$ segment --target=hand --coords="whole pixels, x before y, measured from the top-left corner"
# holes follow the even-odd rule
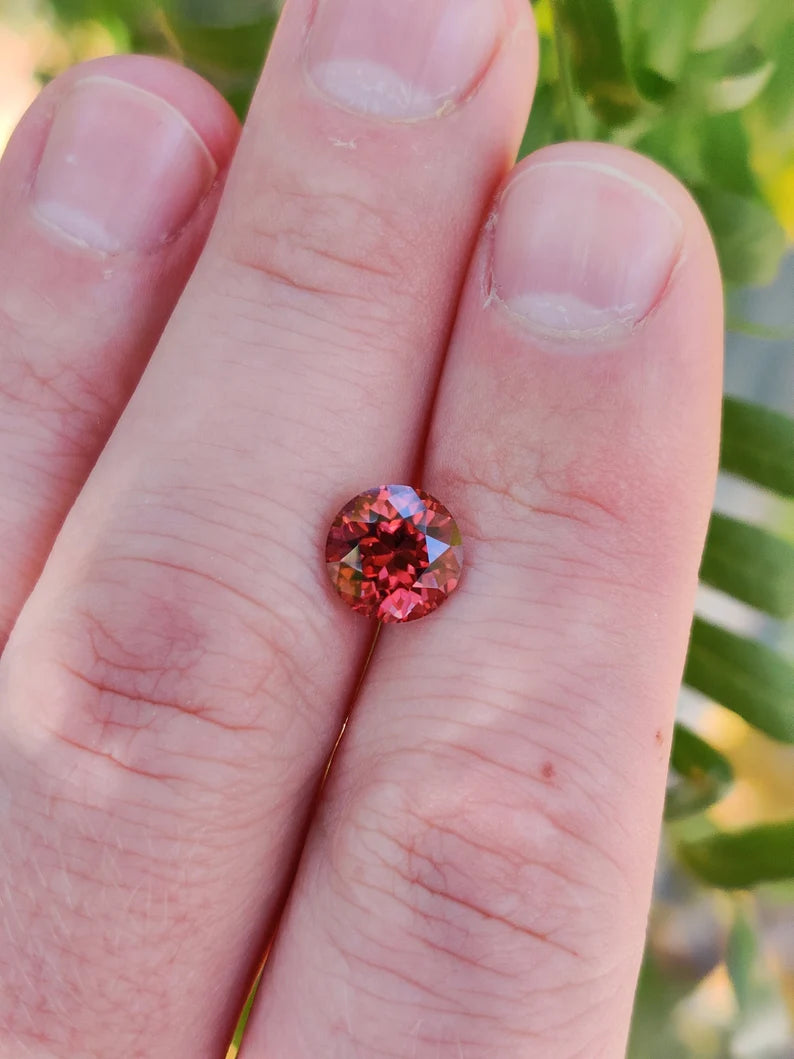
[[[221,1059],[257,967],[279,925],[242,1053],[243,1059],[618,1059],[624,1051],[648,908],[671,729],[715,473],[720,400],[721,290],[709,233],[686,191],[652,163],[616,147],[575,142],[544,149],[510,171],[527,119],[537,48],[526,0],[321,0],[289,0],[236,159],[237,121],[212,88],[184,69],[144,57],[114,57],[74,69],[46,88],[20,126],[0,169],[0,638],[7,641],[0,665],[0,1055],[17,1059]],[[421,484],[455,512],[464,535],[468,569],[458,594],[427,621],[385,630],[353,704],[373,629],[334,598],[322,565],[327,524],[349,496],[385,481]],[[327,785],[316,793],[349,708],[354,711]]]

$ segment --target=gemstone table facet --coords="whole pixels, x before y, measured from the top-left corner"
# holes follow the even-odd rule
[[[451,514],[440,502],[425,492],[404,485],[387,485],[364,492],[349,502],[336,517],[329,533],[326,548],[327,567],[333,586],[345,602],[357,612],[387,623],[403,623],[423,617],[437,609],[459,585],[463,561],[463,552],[460,532]]]

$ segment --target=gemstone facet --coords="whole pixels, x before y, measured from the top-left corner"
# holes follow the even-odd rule
[[[336,517],[329,533],[326,548],[327,568],[334,588],[345,602],[356,611],[387,623],[403,623],[423,617],[439,607],[457,587],[461,577],[463,553],[460,531],[449,511],[437,500],[425,492],[403,485],[387,485],[364,492],[349,502]]]

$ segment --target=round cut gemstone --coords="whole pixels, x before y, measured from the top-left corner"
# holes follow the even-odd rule
[[[387,623],[401,623],[421,618],[438,608],[458,585],[461,575],[463,554],[460,531],[448,510],[437,500],[425,492],[404,485],[387,485],[364,492],[349,502],[335,518],[327,540],[326,561],[333,586],[345,602],[356,611]]]

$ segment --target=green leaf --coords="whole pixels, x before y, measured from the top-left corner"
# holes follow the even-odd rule
[[[771,1059],[787,1054],[790,1041],[790,1022],[779,976],[765,957],[754,899],[749,895],[736,895],[735,900],[736,914],[726,945],[726,965],[735,994],[738,1008],[732,1030],[733,1055]]]
[[[630,78],[624,55],[617,14],[611,0],[551,0],[555,21],[570,58],[573,76],[583,96],[598,118],[610,125],[621,125],[633,119],[641,100]]]
[[[787,248],[785,233],[770,208],[758,198],[744,196],[713,186],[701,186],[692,189],[702,208],[714,235],[723,275],[727,282],[738,285],[765,285],[774,281]]]
[[[769,82],[775,69],[775,64],[760,55],[755,55],[752,62],[745,68],[724,73],[720,78],[709,83],[705,89],[705,97],[708,110],[714,113],[730,112],[742,109],[759,96]]]
[[[255,87],[277,23],[280,4],[272,0],[264,3],[251,0],[166,0],[164,11],[170,30],[182,51],[185,62],[212,82],[227,98],[241,116],[245,114]]]
[[[794,18],[790,18],[782,24],[772,47],[772,53],[776,66],[775,70],[759,102],[772,128],[779,130],[790,146],[794,119],[794,86],[792,82],[792,70],[794,70]]]
[[[703,161],[703,144],[701,123],[679,115],[657,119],[649,131],[639,138],[634,145],[637,150],[658,162],[677,176],[692,188],[706,186],[709,182],[710,178]]]
[[[112,37],[117,51],[133,50],[150,54],[172,54],[170,43],[163,34],[159,18],[159,5],[152,0],[49,0],[49,5],[54,11],[61,28],[92,21],[101,23]],[[46,60],[44,56],[44,74],[48,73]],[[2,0],[0,0],[0,22],[2,22]]]
[[[555,99],[555,94],[553,86],[549,84],[541,84],[537,90],[530,117],[519,152],[519,158],[522,158],[543,146],[565,139],[565,131],[560,122],[556,118],[554,105]]]
[[[750,724],[777,740],[794,744],[794,665],[766,646],[697,618],[694,623],[684,678],[688,685],[742,717]]]
[[[750,139],[744,125],[741,115],[736,112],[717,115],[709,115],[697,124],[697,129],[703,170],[707,181],[727,191],[751,198],[758,198],[760,191],[758,181],[750,165]]]
[[[79,22],[93,19],[103,22],[109,19],[133,22],[153,15],[155,5],[149,0],[50,0],[58,17],[65,22]]]
[[[692,1052],[683,1045],[677,1036],[673,1014],[675,1008],[693,988],[696,983],[687,973],[690,969],[686,965],[676,968],[676,974],[670,974],[668,969],[654,954],[650,945],[645,955],[639,979],[632,1021],[627,1059],[692,1059]]]
[[[264,19],[276,16],[281,5],[269,0],[214,0],[165,0],[163,5],[173,17],[199,25],[215,28],[230,28],[244,26],[255,26]]]
[[[751,144],[741,113],[695,115],[694,108],[688,106],[685,113],[656,119],[650,129],[635,142],[634,146],[672,171],[704,201],[707,195],[702,189],[707,188],[731,193],[754,202],[761,201],[759,183],[750,165]],[[721,242],[730,253],[729,235],[733,232],[726,216],[714,217],[722,226]]]
[[[743,908],[737,908],[736,917],[727,941],[726,952],[726,965],[740,1009],[747,1009],[752,1002],[754,990],[755,966],[759,955],[756,930]]]
[[[721,465],[724,470],[788,497],[794,497],[794,420],[780,413],[729,396],[724,403],[723,432]]]
[[[703,582],[775,617],[785,619],[794,615],[794,546],[763,528],[733,519],[716,513],[711,522],[700,576]]]
[[[650,67],[639,65],[634,68],[634,79],[641,94],[645,99],[652,103],[662,104],[675,93],[677,86],[675,82],[667,79]]]
[[[673,86],[680,80],[686,65],[694,32],[706,6],[707,0],[669,0],[663,5],[656,0],[634,0],[630,13],[630,37],[632,41],[632,68],[641,90],[649,77],[662,79],[665,84]]]
[[[761,0],[710,0],[699,22],[693,41],[693,49],[699,51],[708,51],[720,48],[742,37],[754,22],[761,7]]]
[[[680,843],[679,850],[682,860],[702,879],[711,885],[727,889],[749,888],[761,883],[794,878],[794,821],[781,823],[766,824],[734,832],[721,832],[699,840]]]
[[[679,724],[675,730],[671,756],[671,768],[680,777],[668,787],[665,811],[666,820],[677,820],[704,810],[720,799],[733,782],[733,770],[728,760],[718,751],[691,730]]]

